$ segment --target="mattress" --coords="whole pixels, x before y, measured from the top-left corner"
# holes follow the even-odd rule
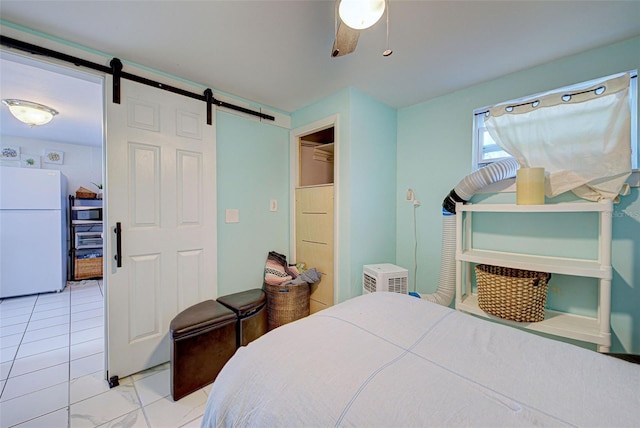
[[[640,366],[585,349],[475,317],[410,296],[394,293],[372,293],[352,299],[272,331],[238,351],[225,366],[212,386],[202,424],[211,427],[349,427],[482,426],[489,427],[548,426],[613,427],[637,426],[640,419]]]

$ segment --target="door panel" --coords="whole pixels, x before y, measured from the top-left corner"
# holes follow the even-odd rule
[[[311,285],[310,306],[311,314],[332,305],[334,296],[333,263],[334,254],[333,205],[333,185],[326,186],[308,187],[296,189],[296,261],[305,263],[308,268],[315,268],[322,273],[320,282]]]
[[[206,106],[203,102],[125,80],[121,80],[122,104],[107,103],[106,184],[105,188],[107,227],[106,252],[111,258],[106,274],[107,328],[107,376],[125,376],[165,362],[169,360],[169,323],[178,312],[194,304],[217,296],[217,267],[215,190],[215,127],[206,125]],[[115,261],[115,236],[113,232],[116,222],[121,222],[122,267],[118,268]],[[108,75],[106,85],[110,92],[112,78]],[[109,93],[105,99],[113,99]]]
[[[179,151],[177,153],[177,202],[178,226],[197,226],[203,223],[201,198],[203,197],[202,190],[202,154]]]
[[[135,284],[129,288],[129,335],[128,339],[130,343],[161,335],[161,327],[160,323],[162,316],[158,303],[161,295],[160,268],[161,255],[157,254],[130,257],[130,277],[129,284]]]
[[[160,227],[160,195],[161,191],[160,172],[160,148],[157,146],[143,145],[135,143],[129,143],[129,161],[128,170],[130,173],[130,196],[129,205],[133,216],[131,223],[133,227],[147,227],[151,226]]]

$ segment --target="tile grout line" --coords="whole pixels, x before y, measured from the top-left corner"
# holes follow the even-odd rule
[[[60,410],[63,408],[59,408],[61,409],[56,409],[50,412],[45,413],[41,415],[36,416],[30,419],[25,420],[21,421],[16,424],[12,425],[14,426],[22,424],[36,419],[47,415]],[[25,335],[31,321],[31,317],[33,314],[38,301],[41,295],[42,294],[38,294],[34,302],[34,306],[30,317],[28,322],[27,320],[27,325],[25,328]],[[12,370],[13,368],[13,364],[15,363],[17,354],[21,345],[22,345],[22,342],[21,342],[12,361]],[[69,423],[68,423],[66,428],[70,428]],[[70,297],[69,299],[69,305],[70,303]],[[69,319],[70,317],[70,312],[69,314]],[[56,348],[59,349],[63,349],[61,348]],[[67,368],[70,370],[70,367]],[[18,398],[20,397],[16,397],[14,398]],[[68,403],[69,399],[67,399]],[[70,362],[67,363],[70,364]],[[70,325],[70,320],[69,323]],[[33,354],[36,355],[38,354]],[[6,382],[5,385],[6,387]]]
[[[29,320],[27,320],[26,324],[19,342],[16,348],[15,354],[13,356],[9,370],[7,373],[7,376],[0,392],[0,398],[2,398],[7,385],[16,360],[17,355],[19,351],[27,331],[29,323],[33,314],[34,309],[37,301],[37,297],[33,302],[33,306],[31,312],[29,316]]]
[[[67,428],[71,428],[70,396],[71,394],[71,340],[72,340],[71,336],[72,332],[71,332],[72,298],[72,288],[71,284],[67,281],[67,287],[69,287],[69,335],[68,358],[68,364],[67,401],[66,411],[67,415]]]

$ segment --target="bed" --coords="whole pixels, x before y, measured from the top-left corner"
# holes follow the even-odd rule
[[[373,293],[357,297],[298,321],[279,327],[237,351],[213,383],[202,423],[202,427],[386,427],[453,426],[513,427],[522,426],[637,427],[640,423],[640,366],[592,351],[478,318],[410,296],[394,293]]]

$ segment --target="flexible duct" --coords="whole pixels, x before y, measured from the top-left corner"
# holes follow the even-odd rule
[[[489,165],[470,174],[460,181],[443,201],[443,214],[441,260],[439,283],[436,292],[431,294],[421,294],[420,297],[426,300],[446,306],[452,303],[455,292],[455,283],[456,265],[455,261],[456,243],[456,221],[455,202],[467,202],[479,190],[490,184],[515,176],[519,165],[515,159],[507,159]]]

